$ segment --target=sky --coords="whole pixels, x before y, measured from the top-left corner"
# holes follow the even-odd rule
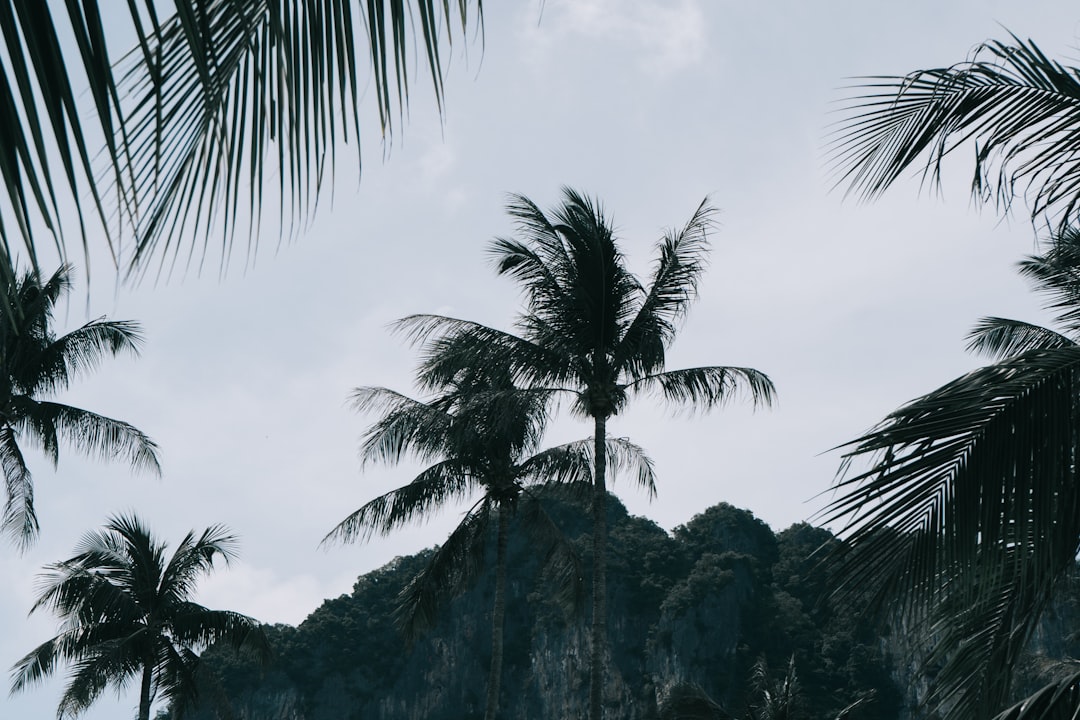
[[[658,496],[652,500],[618,477],[613,488],[631,511],[670,529],[720,501],[749,509],[777,530],[811,518],[823,507],[842,456],[837,450],[902,404],[981,364],[964,350],[964,335],[984,314],[1048,322],[1014,265],[1036,249],[1035,233],[1021,205],[1010,217],[972,203],[969,194],[971,148],[948,165],[940,194],[920,187],[918,173],[908,173],[882,199],[866,204],[833,188],[825,153],[829,129],[852,78],[959,63],[981,41],[1015,32],[1067,64],[1080,64],[1080,14],[1066,1],[742,2],[719,0],[534,0],[485,5],[484,46],[454,44],[441,119],[422,84],[414,89],[409,117],[385,146],[369,122],[359,180],[354,165],[340,161],[333,187],[304,231],[285,243],[265,227],[254,263],[236,258],[223,278],[212,255],[202,272],[177,270],[168,281],[116,284],[103,255],[93,257],[90,287],[80,284],[56,320],[63,331],[102,315],[141,322],[146,337],[140,358],[114,358],[57,399],[134,423],[160,444],[163,475],[159,478],[63,451],[58,469],[30,450],[41,536],[31,550],[0,552],[0,664],[10,666],[57,630],[47,613],[27,617],[41,566],[69,557],[80,537],[115,513],[133,512],[173,545],[189,530],[224,522],[240,537],[240,559],[203,582],[196,600],[210,607],[241,611],[266,622],[299,623],[326,598],[350,592],[357,575],[441,541],[465,508],[453,506],[428,523],[364,544],[319,548],[321,537],[365,501],[409,481],[418,466],[359,468],[357,441],[373,418],[356,414],[346,402],[351,388],[371,385],[411,392],[416,352],[387,325],[410,313],[440,313],[510,329],[521,300],[511,280],[495,276],[485,251],[492,238],[514,233],[504,209],[508,193],[522,193],[548,209],[566,184],[601,199],[633,270],[647,274],[663,231],[683,224],[706,196],[720,210],[709,270],[669,356],[669,368],[733,364],[762,370],[776,383],[779,401],[773,409],[753,411],[739,401],[710,414],[689,416],[642,397],[608,429],[643,446],[656,463]],[[60,677],[14,697],[0,697],[0,718],[52,718],[63,683]],[[84,717],[93,720],[134,715],[137,687],[116,698],[111,692]],[[591,429],[584,421],[562,416],[548,433],[552,443],[586,437]]]

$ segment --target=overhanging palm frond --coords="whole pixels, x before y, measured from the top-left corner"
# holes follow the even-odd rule
[[[281,196],[279,221],[292,232],[317,201],[324,182],[331,181],[339,143],[355,142],[357,152],[350,162],[360,168],[360,87],[370,81],[383,139],[392,134],[395,117],[403,116],[416,69],[410,61],[417,56],[426,67],[437,104],[442,108],[445,50],[458,36],[464,41],[482,26],[482,2],[339,0],[322,3],[274,3],[263,0],[203,0],[176,4],[176,15],[158,24],[152,13],[141,19],[139,48],[130,54],[120,89],[134,100],[124,108],[129,138],[124,174],[140,204],[132,269],[141,270],[156,252],[162,260],[205,255],[216,217],[226,232],[220,259],[227,264],[239,218],[251,216],[246,253],[250,261],[257,238],[257,221],[265,190],[274,190]],[[188,233],[193,237],[188,248],[173,239]]]
[[[205,529],[197,539],[190,531],[177,546],[171,558],[162,570],[161,579],[159,584],[165,594],[161,599],[170,602],[183,602],[194,593],[196,584],[200,577],[213,571],[215,560],[220,559],[227,565],[238,556],[236,550],[238,539],[222,525],[214,525]]]
[[[1075,720],[1078,706],[1080,708],[1080,671],[1042,688],[1034,694],[994,717],[993,720]]]
[[[934,658],[944,666],[930,695],[950,718],[983,717],[1000,708],[1009,684],[1009,669],[1061,576],[1074,562],[1080,529],[1080,490],[1074,453],[1080,439],[1080,410],[1074,400],[1080,387],[1080,349],[1074,347],[1031,351],[966,375],[897,410],[872,431],[850,444],[837,484],[840,495],[823,511],[824,522],[843,522],[848,552],[837,579],[837,596],[868,598],[872,609],[891,605],[905,617],[930,619],[939,647]],[[868,469],[850,472],[856,461],[868,461]]]
[[[1052,330],[1026,322],[996,317],[987,317],[979,321],[968,336],[967,350],[996,359],[1002,359],[1040,349],[1048,350],[1075,347],[1077,343],[1068,337]]]
[[[267,184],[276,184],[284,223],[308,213],[333,171],[336,150],[342,142],[358,143],[362,125],[358,108],[364,82],[370,82],[384,139],[407,108],[409,92],[417,73],[430,76],[435,102],[442,108],[446,52],[455,40],[482,34],[482,2],[339,0],[324,3],[215,0],[178,1],[171,8],[148,0],[132,0],[126,6],[140,42],[114,72],[115,48],[109,45],[98,0],[67,3],[61,15],[36,0],[13,0],[0,8],[0,27],[7,61],[0,70],[0,180],[5,198],[0,217],[0,294],[15,275],[13,253],[20,242],[35,269],[42,230],[50,236],[62,258],[69,250],[65,227],[77,229],[89,258],[87,224],[95,215],[116,264],[132,261],[131,271],[142,271],[155,252],[162,262],[197,253],[199,232],[205,255],[215,217],[225,229],[221,261],[227,262],[237,224],[256,227]],[[134,224],[137,240],[131,257],[123,257],[124,221]],[[100,165],[94,163],[97,138],[103,143]],[[115,208],[120,210],[121,223],[110,222]],[[248,239],[250,253],[257,235],[251,232]],[[70,202],[77,212],[60,212]],[[107,188],[115,192],[115,203],[108,200]]]
[[[640,392],[658,388],[663,397],[672,404],[703,411],[722,405],[741,393],[748,394],[754,407],[770,406],[774,400],[776,392],[773,383],[765,374],[750,368],[714,366],[670,371],[646,376],[628,383],[628,389]]]
[[[562,530],[545,509],[543,499],[543,485],[535,492],[527,491],[523,494],[517,514],[525,534],[535,546],[544,553],[542,573],[546,581],[545,586],[550,592],[549,596],[569,616],[577,615],[584,606],[584,572],[582,560]]]
[[[1064,226],[1079,216],[1080,185],[1080,71],[1049,60],[1035,44],[1011,34],[1012,44],[992,41],[979,46],[970,61],[946,68],[918,71],[904,77],[865,77],[862,92],[849,101],[830,143],[830,164],[834,166],[838,185],[848,185],[848,192],[867,198],[878,197],[910,166],[923,164],[923,178],[938,185],[944,157],[970,140],[976,144],[973,192],[979,199],[994,199],[1007,209],[1020,186],[1025,189],[1033,218],[1045,214]]]

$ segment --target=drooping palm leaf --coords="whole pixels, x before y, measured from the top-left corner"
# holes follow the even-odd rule
[[[222,263],[228,260],[237,226],[256,228],[267,184],[275,184],[284,226],[305,218],[332,177],[336,151],[343,142],[355,143],[358,160],[364,83],[370,83],[381,136],[387,138],[406,109],[415,74],[428,75],[437,105],[442,108],[446,52],[457,37],[464,42],[482,31],[482,2],[417,0],[411,3],[380,0],[176,0],[171,5],[132,0],[106,22],[98,0],[64,3],[61,13],[39,0],[8,0],[0,4],[0,36],[7,60],[0,72],[0,193],[0,293],[15,278],[15,256],[22,255],[36,268],[42,231],[51,238],[62,259],[70,250],[65,227],[79,230],[85,259],[89,260],[87,222],[105,231],[113,261],[141,272],[155,252],[162,263],[206,253],[211,227],[223,227]],[[135,49],[108,43],[106,25],[127,19],[134,25],[138,39]],[[137,239],[130,253],[124,246],[125,225],[133,226]],[[248,235],[249,254],[258,235]],[[93,159],[101,146],[101,164]]]
[[[973,718],[998,709],[1006,696],[1010,665],[1033,628],[1058,579],[1074,561],[1080,530],[1080,486],[1075,459],[1080,442],[1080,410],[1074,401],[1080,386],[1080,348],[1033,350],[966,375],[897,410],[871,432],[850,444],[837,486],[840,494],[826,508],[824,520],[843,522],[850,552],[842,568],[837,594],[869,596],[874,608],[889,604],[914,618],[930,618],[939,646],[933,657],[943,665],[930,699],[948,701],[943,708],[949,717]],[[856,462],[867,466],[854,472]]]
[[[992,41],[980,45],[969,61],[950,67],[918,71],[906,76],[867,77],[847,105],[830,142],[830,161],[835,169],[838,185],[846,185],[849,192],[869,199],[879,196],[909,167],[922,165],[923,179],[938,184],[944,158],[958,148],[974,142],[975,154],[972,191],[978,199],[992,199],[1007,209],[1019,189],[1026,193],[1033,218],[1044,214],[1063,227],[1078,217],[1080,194],[1080,71],[1048,59],[1034,43],[1010,34],[1012,43]]]

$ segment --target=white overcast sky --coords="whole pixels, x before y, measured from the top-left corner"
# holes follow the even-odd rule
[[[701,294],[670,355],[670,368],[714,364],[751,366],[769,374],[780,392],[776,409],[754,413],[737,404],[705,416],[676,415],[646,398],[608,427],[646,447],[657,464],[659,495],[652,502],[624,481],[614,486],[629,508],[669,529],[722,500],[751,510],[777,531],[818,511],[841,458],[829,449],[852,439],[895,407],[979,364],[962,350],[964,334],[983,314],[1046,320],[1013,265],[1034,247],[1034,233],[1022,209],[1009,219],[972,205],[968,195],[971,149],[949,168],[942,196],[926,193],[912,174],[874,204],[861,204],[831,190],[823,151],[831,114],[850,76],[899,73],[962,61],[979,41],[1016,32],[1068,64],[1078,64],[1079,11],[1067,1],[773,1],[548,0],[487,4],[485,47],[456,45],[449,71],[445,118],[441,124],[422,83],[415,84],[411,116],[384,159],[375,131],[365,136],[363,177],[340,162],[336,186],[303,236],[277,250],[277,231],[265,231],[257,263],[245,270],[239,256],[223,281],[213,268],[161,283],[115,289],[103,261],[97,260],[91,291],[80,285],[58,323],[65,330],[99,315],[141,321],[147,338],[141,359],[116,358],[59,399],[137,424],[161,445],[164,476],[160,480],[64,452],[57,472],[31,451],[42,539],[27,553],[0,551],[0,665],[9,666],[56,630],[50,616],[26,618],[40,566],[69,556],[80,536],[117,512],[136,511],[158,534],[175,542],[189,529],[225,522],[241,537],[241,560],[203,584],[198,599],[208,606],[242,611],[268,622],[298,623],[325,598],[349,592],[356,575],[440,541],[462,512],[452,507],[434,522],[366,545],[318,549],[320,537],[360,504],[411,479],[410,468],[360,470],[355,448],[368,421],[345,404],[351,387],[376,384],[410,392],[414,352],[385,328],[402,315],[433,311],[509,328],[520,301],[512,283],[493,274],[484,253],[491,238],[513,232],[503,209],[507,192],[524,193],[546,208],[558,201],[560,185],[570,185],[600,198],[613,219],[632,267],[645,273],[662,229],[683,223],[707,194],[722,212]],[[0,702],[1,718],[51,718],[61,689],[59,679]],[[137,687],[118,700],[111,694],[86,716],[92,720],[133,715]],[[587,436],[587,424],[567,419],[551,430],[552,442]]]

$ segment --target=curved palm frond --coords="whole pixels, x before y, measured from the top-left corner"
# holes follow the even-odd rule
[[[4,474],[6,496],[3,514],[3,519],[0,523],[0,531],[10,536],[16,544],[24,547],[30,543],[37,534],[39,527],[33,503],[34,497],[32,477],[16,441],[14,429],[9,426],[0,426],[0,466]]]
[[[127,460],[133,469],[160,474],[160,465],[157,456],[157,444],[146,435],[129,423],[105,417],[89,411],[58,403],[46,402],[36,402],[28,398],[22,398],[18,405],[26,414],[17,419],[18,427],[30,429],[37,433],[42,429],[51,429],[77,450],[85,454],[105,459],[120,458]],[[47,452],[55,439],[38,436]]]
[[[1045,349],[1049,350],[1074,347],[1078,344],[1068,337],[1052,330],[1026,322],[996,317],[986,317],[979,321],[968,335],[967,350],[996,359],[1003,359],[1033,350]]]
[[[73,377],[85,374],[97,368],[103,358],[116,355],[126,351],[137,357],[142,341],[141,325],[132,321],[108,321],[102,318],[91,322],[49,343],[35,360],[32,380],[28,383],[20,383],[20,389],[29,394],[51,393],[68,388]]]
[[[174,603],[182,603],[194,593],[198,579],[212,571],[215,561],[219,558],[227,565],[237,557],[236,547],[239,541],[224,525],[214,525],[205,529],[197,540],[191,531],[181,540],[169,561],[162,570],[159,585],[162,591],[161,600]]]
[[[273,183],[280,198],[282,230],[314,207],[341,143],[355,142],[359,159],[361,85],[371,82],[383,139],[392,134],[395,116],[404,115],[415,74],[428,74],[441,113],[445,54],[455,40],[482,33],[482,2],[343,0],[322,3],[215,0],[177,1],[163,20],[161,3],[133,0],[126,5],[139,41],[116,68],[98,0],[67,4],[64,15],[55,16],[37,0],[13,0],[0,9],[7,60],[0,72],[0,132],[6,141],[0,155],[0,177],[7,200],[0,222],[0,280],[14,279],[13,249],[20,241],[35,269],[41,224],[51,236],[61,258],[69,251],[60,207],[74,201],[84,253],[89,258],[87,219],[95,215],[116,264],[130,262],[129,272],[142,272],[151,256],[177,261],[190,231],[189,257],[197,252],[199,234],[205,256],[216,217],[226,229],[221,252],[223,269],[230,255],[237,225],[249,220],[248,252],[253,252],[264,191]],[[105,189],[112,190],[122,219],[134,227],[136,241],[131,258],[123,257],[124,222],[116,226]],[[87,137],[104,138],[103,164],[96,167]],[[84,83],[90,87],[85,96],[75,89]]]
[[[713,366],[669,371],[646,376],[633,381],[627,385],[628,389],[640,392],[658,388],[665,400],[673,404],[688,407],[691,411],[698,410],[705,411],[724,404],[740,393],[747,393],[754,407],[771,406],[776,396],[775,386],[765,374],[750,368]]]
[[[443,452],[439,440],[445,436],[451,422],[449,414],[428,404],[383,388],[356,388],[352,394],[353,406],[358,410],[381,409],[384,416],[364,433],[359,454],[363,465],[372,462],[397,463],[408,453],[415,453],[419,459],[427,461],[440,456]]]
[[[1080,410],[1074,400],[1080,387],[1080,347],[1034,350],[970,373],[897,410],[869,433],[850,444],[836,486],[840,494],[823,511],[824,522],[843,522],[848,549],[835,591],[840,597],[870,594],[870,607],[879,608],[889,603],[916,618],[930,618],[941,645],[936,658],[945,664],[932,697],[949,700],[943,709],[950,718],[983,716],[1004,701],[1012,659],[1030,632],[1058,580],[1073,563],[1080,530],[1080,490],[1074,453],[1080,439]],[[868,461],[868,468],[853,474],[851,467],[858,460]]]
[[[907,76],[866,78],[861,90],[868,91],[850,100],[830,142],[830,164],[834,165],[838,185],[847,184],[848,191],[869,199],[879,196],[908,168],[924,160],[923,179],[939,184],[943,158],[968,141],[975,141],[976,153],[972,191],[980,199],[993,199],[1008,209],[1019,185],[1025,188],[1033,218],[1045,214],[1064,226],[1079,216],[1080,185],[1080,71],[1049,60],[1035,44],[1011,34],[1012,45],[993,40],[978,47],[970,61],[946,68],[917,71]]]
[[[626,369],[631,377],[640,377],[663,369],[665,351],[674,338],[678,321],[684,317],[696,295],[698,282],[705,268],[709,249],[708,232],[715,227],[716,210],[706,197],[683,228],[666,232],[658,245],[659,253],[645,299],[620,340],[612,361],[614,366]]]
[[[549,596],[569,616],[577,615],[584,606],[584,572],[582,560],[562,530],[545,509],[541,493],[526,492],[522,496],[517,515],[525,534],[544,555],[542,574],[546,581],[545,586],[553,591]]]
[[[1027,698],[995,716],[992,720],[1073,720],[1076,716],[1076,709],[1080,704],[1080,672],[1070,675],[1054,683],[1048,684]]]
[[[403,525],[421,520],[434,509],[440,507],[451,499],[464,498],[476,485],[478,481],[456,458],[434,464],[422,471],[409,484],[386,493],[369,502],[348,516],[324,537],[321,544],[369,539],[374,533],[385,535]]]
[[[436,624],[439,611],[450,600],[472,585],[483,570],[491,517],[500,511],[486,497],[471,508],[442,545],[438,547],[428,564],[402,589],[394,615],[395,622],[409,641],[414,641]]]

